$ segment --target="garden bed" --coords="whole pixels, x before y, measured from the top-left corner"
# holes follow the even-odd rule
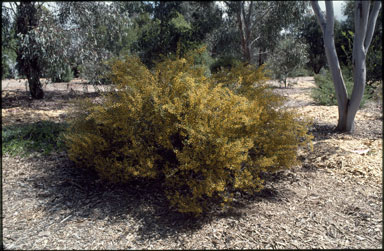
[[[284,249],[305,248],[382,248],[382,107],[373,102],[357,112],[356,131],[354,135],[333,133],[337,120],[337,106],[316,106],[310,97],[310,91],[314,86],[313,77],[297,78],[298,83],[291,88],[274,88],[289,99],[286,104],[290,109],[296,109],[305,115],[313,118],[314,152],[301,151],[299,155],[302,165],[266,177],[266,188],[253,196],[238,194],[231,209],[214,209],[197,219],[170,211],[166,198],[157,184],[141,184],[137,182],[126,185],[103,184],[94,173],[74,167],[64,153],[53,153],[47,156],[34,155],[23,158],[19,157],[3,156],[3,241],[5,249],[236,249],[279,248]],[[97,93],[81,90],[59,89],[46,90],[46,100],[30,100],[23,89],[11,88],[2,81],[2,126],[9,126],[47,120],[58,122],[63,121],[71,114],[72,100],[76,97],[98,97]]]

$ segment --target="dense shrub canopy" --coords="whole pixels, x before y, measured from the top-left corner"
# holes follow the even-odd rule
[[[69,157],[80,166],[95,168],[102,177],[115,182],[126,182],[133,178],[145,178],[161,180],[170,203],[181,212],[201,213],[210,197],[218,198],[225,202],[230,201],[234,189],[253,192],[262,188],[261,172],[268,172],[290,167],[296,163],[296,151],[300,145],[306,145],[311,138],[307,133],[307,123],[299,120],[296,113],[281,108],[283,98],[276,95],[263,83],[265,79],[262,68],[257,69],[250,65],[241,65],[211,76],[204,74],[204,68],[194,64],[195,53],[190,53],[184,58],[168,58],[157,64],[151,72],[137,57],[128,57],[121,61],[115,61],[112,67],[111,79],[117,90],[105,95],[101,102],[84,102],[66,135]]]

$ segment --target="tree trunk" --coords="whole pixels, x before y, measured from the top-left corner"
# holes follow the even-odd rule
[[[44,92],[42,88],[42,85],[40,81],[40,76],[39,72],[34,70],[32,66],[31,69],[27,76],[29,85],[30,92],[33,99],[43,99],[44,97]]]
[[[261,66],[263,62],[262,59],[262,52],[263,52],[262,48],[260,48],[259,53],[258,62],[258,66]]]
[[[381,1],[376,1],[371,12],[369,11],[371,2],[367,1],[357,1],[355,8],[355,34],[353,48],[353,64],[354,86],[350,100],[348,98],[336,51],[334,40],[334,20],[333,3],[330,1],[326,1],[326,18],[322,13],[317,1],[311,1],[312,6],[323,33],[325,51],[329,67],[331,71],[337,99],[339,116],[338,123],[336,130],[343,132],[353,133],[354,129],[354,120],[362,99],[364,93],[366,77],[366,67],[365,60],[368,49],[371,42],[376,21],[381,5]]]

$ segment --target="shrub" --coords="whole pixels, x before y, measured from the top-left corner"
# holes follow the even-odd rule
[[[1,66],[2,74],[2,80],[5,79],[10,78],[8,77],[12,74],[10,74],[10,67],[7,62],[7,57],[4,55],[2,55],[2,62]]]
[[[312,71],[312,70],[305,68],[307,67],[302,67],[300,68],[299,68],[292,73],[292,77],[303,77],[312,76],[314,75]]]
[[[67,66],[64,66],[63,70],[57,71],[54,72],[52,78],[52,82],[69,82],[73,79],[74,75],[72,70],[70,66],[69,65],[65,65]]]
[[[35,152],[37,153],[48,154],[55,150],[57,151],[64,150],[64,144],[61,137],[67,126],[66,124],[55,123],[50,121],[41,121],[41,122],[26,124],[7,126],[2,129],[2,152],[12,156],[17,155],[25,156]]]
[[[307,50],[307,46],[299,41],[296,41],[294,38],[288,37],[281,40],[278,45],[273,54],[269,55],[269,57],[266,64],[270,71],[272,76],[276,79],[281,83],[284,83],[286,89],[288,84],[287,79],[289,77],[294,77],[296,73],[298,68],[302,68],[308,60]]]
[[[219,58],[215,61],[215,62],[211,64],[210,69],[212,73],[216,73],[222,69],[230,69],[235,66],[240,64],[240,61],[235,58],[236,57],[230,56],[224,56]]]
[[[312,97],[318,105],[324,105],[328,106],[337,105],[337,100],[335,90],[330,71],[325,70],[320,74],[316,74],[314,77],[317,88],[312,89]],[[351,95],[354,83],[347,68],[342,70],[348,96]],[[363,107],[365,103],[370,97],[368,88],[366,88],[361,102],[360,107]]]
[[[204,67],[193,64],[194,54],[190,53],[184,58],[167,59],[156,64],[152,72],[136,57],[128,57],[123,61],[116,61],[112,67],[111,79],[117,90],[104,95],[102,101],[97,103],[87,100],[82,103],[65,136],[70,159],[80,166],[96,169],[100,176],[114,182],[128,182],[134,178],[159,180],[163,182],[165,193],[171,205],[181,212],[198,214],[207,208],[208,202],[217,199],[225,203],[230,201],[235,190],[254,192],[262,188],[263,182],[260,177],[261,172],[271,172],[292,166],[296,163],[296,152],[299,146],[308,144],[310,137],[307,133],[307,123],[299,119],[295,112],[281,108],[283,99],[274,93],[263,84],[263,71],[252,66],[241,65],[208,77],[204,73]]]
[[[383,81],[381,80],[382,81],[378,81],[370,83],[366,85],[366,92],[369,99],[374,101],[378,103],[378,104],[382,104],[383,98],[382,92],[383,90]]]

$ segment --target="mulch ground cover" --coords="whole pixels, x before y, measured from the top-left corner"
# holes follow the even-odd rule
[[[45,156],[36,154],[28,157],[14,157],[2,155],[3,243],[5,249],[203,249],[278,248],[282,249],[311,248],[382,248],[382,106],[374,103],[359,111],[356,120],[356,132],[352,135],[331,132],[337,121],[337,107],[316,106],[310,98],[310,89],[314,87],[313,78],[306,77],[297,79],[298,84],[289,89],[279,88],[275,90],[288,98],[287,106],[296,109],[315,120],[310,132],[314,135],[314,152],[303,150],[298,153],[301,164],[291,169],[265,176],[265,189],[253,195],[237,194],[232,207],[222,209],[214,207],[200,218],[195,218],[171,211],[159,184],[136,181],[125,185],[104,184],[92,171],[76,168],[62,151]],[[11,88],[5,89],[2,83],[2,125],[13,125],[44,120],[65,121],[73,108],[72,100],[76,97],[97,97],[98,93],[85,93],[80,90],[60,89],[47,91],[47,98],[43,100],[30,100],[23,89]]]

